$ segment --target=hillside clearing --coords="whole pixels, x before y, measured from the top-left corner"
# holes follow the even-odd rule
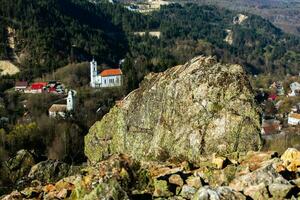
[[[2,76],[5,75],[14,75],[20,72],[20,69],[15,65],[10,62],[11,61],[5,60],[1,60],[0,63],[0,73]]]

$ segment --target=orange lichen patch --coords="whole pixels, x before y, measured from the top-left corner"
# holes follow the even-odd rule
[[[159,168],[154,168],[150,169],[150,176],[153,177],[159,177],[168,175],[177,173],[177,172],[181,171],[181,168],[180,167],[172,168],[166,167],[163,167]]]
[[[43,191],[46,193],[48,193],[57,189],[56,188],[53,184],[47,184],[49,185],[44,186]]]
[[[246,157],[246,158],[242,160],[240,164],[241,166],[245,166],[249,167],[249,170],[252,171],[253,171],[261,167],[264,161],[266,161],[274,157],[276,157],[276,152],[271,152],[271,151],[269,152],[249,152]]]
[[[106,69],[108,70],[104,70],[99,74],[103,77],[110,76],[122,75],[122,71],[119,69]]]

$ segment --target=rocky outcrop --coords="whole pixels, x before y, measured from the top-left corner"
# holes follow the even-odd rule
[[[239,154],[234,161],[233,156],[227,158],[230,162],[222,169],[215,166],[213,162],[216,157],[212,156],[208,158],[206,164],[202,166],[196,166],[186,161],[182,162],[156,162],[158,161],[139,162],[126,155],[114,155],[107,159],[92,166],[88,166],[79,173],[75,175],[61,179],[57,183],[49,184],[43,184],[39,182],[32,183],[32,186],[19,191],[15,191],[10,194],[3,197],[4,200],[19,199],[67,199],[80,200],[84,199],[88,200],[107,199],[117,200],[122,199],[142,199],[197,200],[213,200],[218,199],[222,200],[233,199],[239,200],[248,199],[259,200],[270,199],[296,199],[300,197],[300,182],[298,172],[291,176],[287,176],[287,173],[291,173],[288,169],[277,166],[283,165],[285,161],[281,159],[278,155],[268,152],[250,152],[246,155]],[[254,168],[244,170],[254,158],[258,158]],[[229,177],[226,181],[221,181],[217,179],[225,179],[223,176]],[[294,155],[299,153],[293,151]],[[267,159],[271,154],[272,158]]]
[[[152,73],[146,76],[139,89],[132,92],[108,113],[100,122],[96,122],[91,128],[85,139],[85,152],[90,162],[95,163],[115,153],[126,153],[139,160],[165,160],[169,158],[183,158],[189,161],[199,162],[201,155],[213,153],[226,154],[231,152],[253,150],[258,149],[260,145],[258,108],[256,106],[250,85],[242,66],[217,63],[213,57],[206,57],[200,56],[183,65],[177,66],[157,74]]]

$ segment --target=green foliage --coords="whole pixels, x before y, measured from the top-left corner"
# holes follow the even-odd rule
[[[40,143],[40,141],[38,141],[36,135],[37,137],[38,132],[37,130],[38,128],[36,123],[31,123],[27,124],[20,124],[15,126],[9,133],[6,138],[6,141],[10,148],[11,153],[12,152],[15,152],[23,148],[27,149],[31,149],[33,146],[41,144]]]

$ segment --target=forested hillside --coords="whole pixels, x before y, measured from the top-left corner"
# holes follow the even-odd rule
[[[48,72],[75,60],[87,60],[94,56],[102,62],[115,62],[127,52],[126,43],[126,39],[121,27],[115,25],[98,9],[96,10],[94,6],[86,2],[81,4],[68,0],[61,1],[57,0],[50,1],[46,0],[31,1],[27,0],[11,0],[13,1],[0,0],[1,6],[0,11],[1,15],[1,45],[6,48],[1,48],[0,57],[5,58],[10,57],[10,51],[14,50],[20,59],[24,77],[30,78],[30,75],[36,77]],[[6,42],[7,30],[8,27],[15,30],[15,49],[9,49]]]
[[[143,15],[129,11],[118,4],[100,3],[93,4],[87,1],[69,0],[60,1],[56,0],[49,1],[43,0],[34,1],[24,0],[15,0],[9,1],[1,0],[1,27],[0,31],[1,47],[0,54],[1,58],[8,58],[13,50],[18,56],[22,71],[21,76],[26,79],[39,76],[73,61],[85,61],[90,59],[94,56],[100,63],[115,64],[127,55],[127,69],[130,80],[130,71],[134,70],[135,75],[139,74],[137,82],[149,71],[161,71],[170,66],[177,63],[182,63],[198,54],[214,54],[221,60],[242,63],[251,73],[268,72],[297,73],[300,67],[298,63],[300,48],[299,38],[287,35],[267,21],[260,17],[251,15],[242,24],[234,24],[233,19],[238,13],[209,6],[200,6],[189,4],[184,6],[174,5],[164,7],[160,10],[149,15]],[[161,31],[161,38],[141,37],[133,36],[133,31],[150,31],[152,30]],[[8,45],[7,28],[15,30],[15,46],[12,50]],[[232,45],[224,41],[227,35],[227,30],[232,31]],[[133,63],[138,63],[138,66],[133,66]]]

